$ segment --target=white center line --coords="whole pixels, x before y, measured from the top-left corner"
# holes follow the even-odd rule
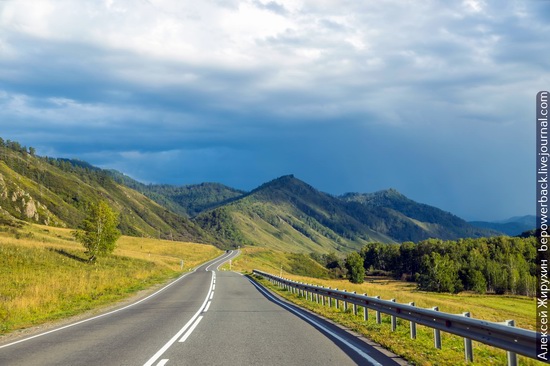
[[[195,329],[203,318],[203,316],[200,316],[195,322],[192,326],[183,336],[179,341],[181,343],[185,342],[187,339]]]
[[[203,311],[203,312],[207,312],[211,304],[211,301],[209,301],[206,306],[204,310]]]
[[[206,297],[203,303],[199,309],[187,323],[184,327],[179,330],[164,346],[143,365],[146,366],[152,366],[154,362],[160,358],[168,348],[172,346],[172,344],[176,342],[182,335],[193,323],[202,312],[209,298],[209,295],[212,290],[213,282],[213,275],[212,275],[210,287]]]
[[[213,290],[210,295],[210,300],[212,300],[214,295],[214,294]]]
[[[168,359],[163,359],[156,365],[159,366],[163,366],[170,360]]]
[[[184,274],[160,289],[159,290],[140,300],[123,307],[110,312],[107,312],[94,317],[89,318],[57,328],[32,336],[0,346],[0,349],[4,348],[27,341],[36,338],[40,337],[72,327],[104,317],[108,316],[115,313],[121,312],[131,307],[135,306],[152,298],[197,270],[195,267],[191,272]],[[222,258],[210,261],[213,263],[209,267],[212,265],[217,263],[221,260],[227,259],[227,256],[222,257]],[[214,277],[215,279],[215,274],[216,273],[212,272]]]

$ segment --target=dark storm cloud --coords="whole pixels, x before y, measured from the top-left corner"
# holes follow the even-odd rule
[[[531,186],[533,136],[530,132],[534,94],[550,85],[550,62],[546,56],[548,2],[428,1],[412,5],[397,1],[378,2],[260,1],[205,2],[165,1],[133,2],[118,0],[91,3],[44,1],[29,7],[22,1],[0,2],[0,116],[3,137],[36,147],[40,154],[84,159],[101,166],[118,169],[142,181],[179,184],[217,181],[248,190],[278,175],[292,173],[325,191],[337,194],[349,191],[369,191],[394,187],[413,198],[471,218],[495,219],[530,213],[534,192]]]

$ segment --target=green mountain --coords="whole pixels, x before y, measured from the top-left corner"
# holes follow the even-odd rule
[[[452,239],[496,235],[495,231],[473,227],[458,217],[433,207],[412,201],[393,189],[369,194],[350,193],[339,197],[324,193],[291,175],[281,177],[264,184],[248,193],[215,183],[182,186],[156,185],[145,185],[119,172],[103,170],[78,160],[48,158],[36,156],[32,148],[23,147],[17,142],[5,141],[0,138],[0,224],[13,224],[20,220],[43,224],[74,228],[84,219],[88,205],[105,198],[120,215],[120,228],[123,234],[213,243],[221,247],[234,247],[247,244],[268,247],[290,252],[345,252],[359,249],[368,242],[380,242],[387,243],[424,240],[430,238]]]
[[[223,185],[219,183],[204,183],[192,185],[176,186],[172,185],[160,184],[147,185],[137,181],[117,171],[112,170],[108,171],[114,180],[131,188],[143,194],[159,204],[178,214],[190,217],[195,216],[201,212],[224,204],[244,195],[246,192]]]
[[[495,222],[478,221],[474,221],[468,222],[472,225],[477,227],[489,229],[498,231],[510,236],[516,236],[528,231],[534,230],[536,227],[536,216],[532,215],[528,215],[524,216],[518,217],[513,217],[509,219],[501,221]]]
[[[120,228],[123,233],[128,235],[166,238],[191,241],[208,241],[212,238],[198,226],[188,219],[172,212],[132,189],[113,180],[108,172],[92,166],[84,162],[65,159],[55,159],[35,156],[33,148],[22,147],[19,143],[0,139],[0,216],[5,225],[21,220],[42,224],[74,228],[78,226],[85,216],[88,205],[103,199],[108,200],[112,207],[120,213]]]
[[[218,208],[201,213],[194,220],[206,230],[211,232],[227,245],[236,245],[240,243],[269,247],[289,251],[315,251],[319,252],[348,251],[360,248],[367,242],[375,241],[387,243],[409,241],[418,241],[430,238],[453,239],[464,237],[476,237],[497,234],[483,229],[474,228],[460,218],[430,206],[417,203],[392,190],[370,194],[348,194],[338,198],[322,192],[290,175],[276,179],[261,186],[244,196]]]
[[[394,189],[390,189],[372,193],[350,193],[344,194],[340,198],[347,202],[356,202],[387,217],[394,225],[387,227],[386,234],[402,241],[417,241],[429,238],[436,238],[448,240],[470,237],[477,237],[501,235],[498,231],[474,226],[459,217],[435,207],[413,201]],[[408,222],[406,231],[401,225]]]
[[[201,213],[194,220],[206,230],[215,234],[219,240],[232,245],[239,243],[270,247],[284,251],[301,252],[312,252],[349,251],[360,248],[369,241],[378,241],[391,242],[391,239],[372,230],[347,213],[342,207],[348,205],[337,198],[321,192],[292,176],[285,176],[262,185],[248,194],[221,207]]]

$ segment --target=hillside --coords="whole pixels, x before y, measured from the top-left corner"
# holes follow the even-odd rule
[[[15,142],[0,140],[0,215],[5,224],[19,220],[61,227],[77,227],[86,214],[86,210],[89,204],[105,198],[120,214],[120,228],[123,234],[135,236],[155,237],[203,242],[211,238],[202,229],[189,220],[168,210],[139,193],[114,181],[107,172],[83,162],[64,159],[55,159],[36,156],[33,149],[28,149]]]
[[[533,230],[536,226],[536,216],[532,215],[529,215],[520,217],[515,217],[505,220],[496,222],[476,221],[468,222],[473,226],[499,231],[506,234],[506,235],[515,236],[519,235],[527,231]]]
[[[427,237],[420,238],[417,235],[450,240],[460,238],[473,237],[492,236],[501,234],[499,231],[481,227],[474,226],[462,219],[450,213],[435,207],[413,201],[394,189],[389,189],[373,193],[348,193],[341,196],[341,199],[347,202],[357,202],[370,209],[379,212],[385,212],[388,217],[400,218],[413,223],[423,231],[420,233],[411,233],[411,238],[406,240],[416,241],[426,239]],[[401,233],[396,231],[392,228],[388,228],[388,234],[394,237],[398,237],[404,239],[407,233]]]
[[[81,222],[90,204],[106,198],[120,214],[120,230],[127,235],[215,243],[220,246],[233,247],[249,244],[293,252],[346,252],[359,249],[369,242],[391,243],[409,241],[417,242],[429,238],[451,239],[496,235],[498,232],[472,226],[460,218],[436,208],[415,202],[393,189],[369,194],[350,193],[339,197],[324,193],[291,175],[280,177],[264,184],[248,193],[216,183],[181,186],[159,185],[144,185],[119,172],[103,170],[81,161],[66,159],[55,159],[36,156],[32,148],[28,149],[15,142],[0,140],[0,223],[11,224],[17,219],[47,225],[74,228]]]
[[[387,192],[370,195],[346,195],[342,199],[319,191],[291,175],[278,178],[259,187],[248,194],[225,205],[198,215],[195,220],[201,227],[211,232],[227,244],[245,243],[282,250],[303,252],[312,251],[322,252],[355,250],[372,241],[387,243],[409,241],[419,241],[432,237],[446,239],[454,239],[462,237],[475,237],[494,234],[486,230],[475,228],[457,217],[427,205],[418,204],[393,190]],[[363,201],[352,198],[365,197]]]
[[[223,185],[219,183],[205,183],[190,185],[178,186],[163,184],[153,184],[147,185],[137,181],[117,171],[111,170],[108,172],[114,180],[131,188],[143,194],[159,204],[181,215],[191,217],[195,216],[201,212],[227,203],[245,194],[246,192]]]

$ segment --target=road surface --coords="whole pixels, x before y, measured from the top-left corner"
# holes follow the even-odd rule
[[[333,365],[337,366],[356,365],[374,365],[395,366],[402,363],[398,358],[382,354],[361,339],[315,316],[278,299],[246,277],[234,272],[216,270],[221,264],[235,256],[238,252],[231,252],[201,266],[148,297],[120,309],[30,337],[0,345],[0,366],[61,365],[142,365],[146,366],[255,365],[267,366],[272,365]]]

